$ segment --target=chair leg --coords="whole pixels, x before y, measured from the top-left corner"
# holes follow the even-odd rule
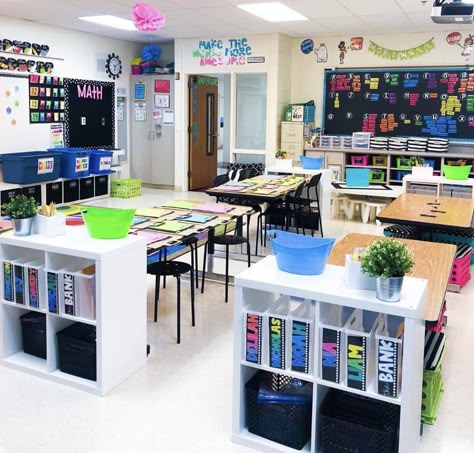
[[[205,279],[206,263],[207,257],[208,243],[206,242],[204,247],[203,266],[202,274],[201,293],[205,292],[204,291]]]
[[[194,249],[195,257],[194,261],[195,263],[195,275],[196,287],[198,290],[199,286],[198,263],[198,246],[196,242]]]
[[[261,215],[258,215],[257,218],[257,228],[256,233],[255,252],[255,256],[259,255],[258,254],[258,249],[259,235],[260,237],[262,233],[261,228]]]
[[[180,276],[178,275],[176,276],[177,282],[177,343],[180,344],[180,316],[181,292]]]
[[[166,275],[164,275],[163,280],[163,287],[165,290],[166,286]],[[165,247],[164,257],[164,261],[167,261],[167,250]]]
[[[229,270],[229,245],[226,245],[226,261],[225,280],[225,303],[229,302],[228,301],[228,290]]]
[[[160,285],[160,276],[158,273],[155,277],[155,287],[154,306],[154,322],[157,322],[158,306],[159,295]]]
[[[191,280],[190,284],[191,292],[191,308],[192,322],[192,326],[195,326],[195,303],[194,305],[195,300],[195,296],[194,277],[194,269],[192,268],[190,272],[190,280]]]
[[[251,265],[250,247],[250,241],[247,241],[247,251],[248,263],[248,267],[252,266]]]

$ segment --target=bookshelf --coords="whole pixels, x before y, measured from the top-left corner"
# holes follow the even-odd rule
[[[0,276],[0,364],[33,375],[102,396],[146,364],[146,243],[142,238],[131,236],[115,240],[100,240],[90,238],[85,227],[66,227],[66,235],[49,238],[38,235],[22,237],[7,235],[0,236],[0,261],[3,267]],[[57,333],[77,322],[96,327],[96,357],[97,377],[95,381],[62,372],[59,368],[59,358]],[[78,271],[92,266],[95,270],[95,285],[87,286],[92,289],[91,297],[86,297],[84,292],[75,291],[75,314],[67,314],[65,299],[61,289],[58,293],[58,312],[51,312],[48,296],[47,270],[58,273]],[[5,276],[5,262],[25,267],[36,266],[41,277],[38,281],[38,304],[34,307],[30,306],[29,277],[24,285],[26,296],[23,304],[18,303],[18,297],[12,299]],[[24,352],[20,317],[30,311],[42,313],[46,316],[46,360]],[[75,278],[86,278],[79,274]]]
[[[313,384],[311,427],[310,440],[301,451],[313,453],[322,451],[321,428],[321,407],[330,387],[400,406],[399,447],[399,453],[415,452],[419,444],[422,385],[424,334],[424,309],[426,297],[426,280],[405,277],[401,301],[397,303],[386,303],[375,298],[375,291],[364,291],[348,289],[344,284],[344,267],[327,265],[324,274],[317,276],[305,276],[286,273],[279,270],[274,256],[270,255],[235,277],[233,417],[232,438],[234,442],[265,452],[294,452],[295,450],[249,432],[246,416],[246,384],[259,370],[270,371],[300,379]],[[323,378],[322,332],[326,321],[326,311],[339,308],[347,310],[358,309],[376,316],[382,313],[396,317],[404,322],[403,351],[401,366],[401,389],[395,397],[379,394],[377,390],[377,376],[374,368],[369,366],[364,390],[350,387],[348,373],[343,358],[341,364],[341,376],[338,382]],[[305,319],[310,325],[307,372],[294,371],[292,341],[287,335],[286,346],[287,361],[284,369],[272,368],[270,364],[269,344],[270,337],[265,322],[265,316],[273,315],[272,310],[281,298],[289,298],[297,308],[287,316],[287,326],[296,320]],[[248,312],[263,314],[261,345],[260,360],[249,361],[246,339]],[[306,304],[308,309],[300,310],[299,304]],[[342,333],[342,345],[347,340]]]

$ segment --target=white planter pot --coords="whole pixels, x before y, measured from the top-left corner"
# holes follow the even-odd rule
[[[413,176],[423,178],[428,177],[432,177],[433,175],[433,168],[431,167],[412,167],[412,174]]]
[[[49,217],[38,214],[35,218],[34,227],[34,233],[45,236],[50,237],[56,236],[60,235],[65,234],[65,221],[66,217],[62,214],[56,214],[56,215]]]
[[[376,290],[376,278],[369,276],[361,272],[361,262],[357,261],[352,261],[352,255],[346,253],[345,258],[345,283],[347,287],[352,289],[369,290]]]
[[[291,169],[293,165],[293,160],[291,159],[276,159],[275,163],[275,167],[283,169]]]

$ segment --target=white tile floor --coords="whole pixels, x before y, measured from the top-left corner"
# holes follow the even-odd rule
[[[193,452],[212,453],[248,453],[253,451],[231,443],[232,329],[233,302],[223,303],[224,287],[219,284],[208,283],[205,294],[197,296],[197,325],[192,329],[188,307],[183,303],[182,345],[175,344],[175,301],[174,284],[170,281],[160,300],[159,319],[156,324],[152,322],[153,278],[149,277],[148,340],[152,347],[147,366],[103,398],[97,397],[15,371],[0,367],[0,453],[106,453],[110,452],[169,453]],[[445,392],[441,402],[438,420],[434,426],[425,428],[420,449],[422,453],[453,453],[474,452],[473,387],[474,362],[470,350],[474,341],[474,330],[471,325],[474,315],[474,283],[470,282],[459,295],[448,293],[447,349],[443,365]],[[149,206],[173,198],[205,199],[206,195],[197,193],[183,194],[145,189],[143,197],[126,200],[114,199],[102,201],[100,205],[121,206]],[[334,221],[327,227],[326,236],[340,237],[349,232],[381,233],[383,227],[355,222]],[[185,283],[183,300],[188,300],[189,285]]]

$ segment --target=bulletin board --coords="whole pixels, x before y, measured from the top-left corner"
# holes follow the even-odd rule
[[[443,137],[459,141],[474,141],[474,68],[437,68],[414,68],[400,69],[396,68],[344,70],[326,70],[324,77],[324,107],[322,125],[327,135],[350,135],[354,132],[370,132],[378,136],[408,136]]]
[[[28,76],[11,74],[0,74],[0,154],[24,151],[29,151],[44,150],[50,147],[50,131],[51,124],[42,124],[30,125],[29,104],[29,85]]]
[[[67,147],[113,149],[115,145],[115,84],[110,82],[76,79],[64,79],[65,97],[65,120],[64,129],[65,142]]]

